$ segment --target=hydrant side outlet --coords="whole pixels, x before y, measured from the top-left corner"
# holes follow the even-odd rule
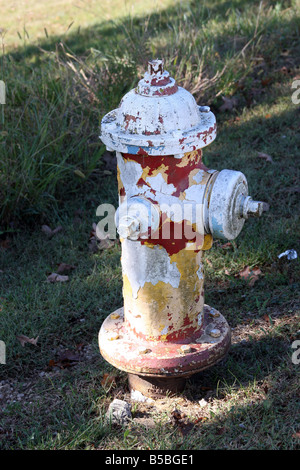
[[[124,306],[109,316],[103,323],[99,333],[99,347],[104,358],[116,367],[130,374],[129,385],[145,394],[156,396],[171,391],[182,389],[182,379],[211,366],[226,356],[230,345],[230,329],[225,319],[218,311],[204,303],[204,272],[202,260],[203,252],[211,248],[213,237],[231,239],[237,238],[248,216],[261,216],[263,203],[254,201],[249,195],[246,178],[241,172],[229,170],[210,170],[202,163],[202,149],[216,138],[216,119],[207,106],[199,107],[190,93],[179,87],[163,68],[163,60],[150,61],[148,71],[135,89],[126,94],[117,109],[107,114],[102,121],[100,138],[110,150],[116,150],[118,171],[119,208],[116,214],[116,223],[122,246],[122,265]]]

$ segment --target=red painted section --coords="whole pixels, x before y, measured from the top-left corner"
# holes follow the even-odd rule
[[[154,132],[146,131],[145,130],[143,134],[148,136],[149,135],[157,135],[161,134],[161,131],[158,129],[157,128]]]
[[[170,256],[177,253],[186,247],[187,243],[195,240],[196,233],[192,231],[192,228],[184,221],[181,223],[175,223],[172,221],[165,221],[167,216],[163,212],[162,217],[162,223],[160,226],[159,230],[151,234],[148,241],[149,242],[154,245],[159,245],[165,248]],[[140,240],[142,244],[146,244],[148,240]],[[191,237],[187,238],[184,234],[191,233]],[[194,252],[200,251],[200,248]],[[193,237],[193,232],[195,234]]]
[[[125,130],[127,130],[129,125],[130,121],[136,122],[137,119],[142,119],[136,116],[130,115],[126,115],[125,117],[124,115],[125,126]]]
[[[166,335],[162,335],[155,338],[155,342],[162,342],[167,348],[170,343],[181,343],[187,339],[191,342],[195,337],[199,336],[199,334],[204,329],[200,328],[195,329],[192,324],[192,322],[186,315],[182,328],[176,331],[170,333]],[[127,321],[125,320],[124,326],[127,332],[131,336],[143,341],[152,341],[154,340],[141,332],[137,332],[133,325],[132,325]],[[174,327],[170,325],[168,330],[172,330]]]
[[[177,197],[189,187],[189,175],[192,170],[199,169],[206,171],[208,170],[202,162],[202,152],[200,148],[195,156],[186,162],[188,163],[184,166],[181,166],[182,162],[181,159],[177,159],[172,156],[150,156],[145,157],[145,151],[141,148],[138,155],[127,154],[123,154],[124,160],[129,159],[137,162],[141,165],[143,169],[148,169],[147,176],[151,176],[159,168],[163,166],[164,171],[167,176],[167,183],[172,185],[176,188],[172,195]],[[196,234],[185,220],[181,223],[176,223],[166,220],[167,215],[163,213],[159,230],[151,234],[148,241],[155,245],[157,244],[165,248],[169,255],[177,253],[186,247],[186,242],[195,241]],[[137,183],[137,187],[151,186],[141,177]],[[141,242],[143,244],[147,243],[147,240],[142,239]],[[151,188],[154,195],[157,192]],[[186,234],[192,234],[187,238]]]
[[[148,156],[148,154],[144,149],[140,147],[137,154],[138,155]],[[124,157],[124,154],[123,155]]]
[[[197,158],[191,159],[188,162],[186,166],[181,166],[181,160],[173,157],[175,156],[153,156],[149,157],[147,153],[141,147],[137,155],[127,154],[122,154],[125,160],[128,159],[136,161],[144,168],[149,168],[148,172],[148,176],[150,176],[160,167],[164,164],[165,169],[165,173],[167,176],[167,183],[174,185],[176,189],[172,195],[175,196],[179,196],[181,192],[184,192],[189,186],[189,175],[192,170],[199,169],[206,171],[209,169],[202,163],[202,152],[200,148],[197,152]],[[147,183],[141,178],[138,183],[138,186],[147,185]],[[141,156],[146,156],[149,158],[141,158]]]
[[[153,93],[153,96],[168,96],[172,95],[178,91],[178,87],[175,83],[175,85],[171,87],[162,88],[158,88],[158,90]]]
[[[164,86],[170,83],[171,81],[169,77],[165,77],[162,79],[161,79],[154,77],[151,81],[151,85],[154,86]]]
[[[206,146],[207,142],[207,139],[209,135],[213,133],[216,129],[216,122],[212,128],[211,126],[208,130],[201,132],[200,132],[195,136],[199,139],[202,138]]]

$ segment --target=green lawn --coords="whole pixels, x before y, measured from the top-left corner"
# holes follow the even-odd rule
[[[300,74],[299,9],[294,1],[261,2],[244,0],[191,2],[99,2],[34,2],[30,0],[23,11],[15,2],[6,2],[0,28],[8,30],[4,37],[5,48],[0,60],[0,77],[7,85],[6,105],[0,106],[0,339],[6,343],[7,363],[0,366],[0,449],[299,449],[299,365],[292,363],[292,342],[299,338],[300,243],[299,202],[299,106],[291,102],[292,83]],[[217,240],[206,256],[206,302],[222,312],[232,328],[233,344],[226,362],[215,366],[191,379],[183,395],[150,403],[132,403],[133,420],[123,429],[108,426],[103,417],[114,396],[130,401],[125,374],[115,370],[101,358],[97,343],[98,332],[104,317],[122,305],[122,286],[119,242],[95,252],[89,243],[98,205],[105,202],[118,205],[116,174],[99,139],[99,124],[103,115],[118,105],[122,96],[136,84],[145,69],[147,59],[164,56],[166,67],[180,84],[192,92],[199,104],[208,104],[216,115],[218,126],[217,140],[204,150],[204,163],[211,168],[240,170],[246,175],[252,197],[267,202],[271,209],[259,220],[248,220],[240,236],[230,246]],[[195,425],[192,432],[182,432],[170,418],[175,405]],[[72,265],[67,282],[48,283],[47,278],[62,262]],[[249,285],[238,273],[247,266],[260,268],[261,273],[254,285]],[[277,255],[288,249],[297,249],[298,258],[290,261]],[[51,238],[42,229],[43,225],[63,228]],[[39,340],[21,345],[19,335]],[[271,156],[272,162],[260,157],[260,152]],[[224,96],[231,109],[223,110]],[[202,408],[198,401],[203,399],[207,402]]]
[[[86,28],[96,25],[104,21],[114,21],[127,15],[133,15],[149,14],[167,7],[174,3],[169,0],[156,0],[152,1],[148,0],[80,0],[76,1],[72,0],[53,0],[49,6],[49,1],[45,0],[27,0],[18,4],[15,0],[8,0],[1,7],[1,20],[0,25],[4,38],[3,42],[10,49],[14,47],[22,46],[24,42],[30,44],[38,40],[55,35],[62,37],[67,36],[69,32]]]

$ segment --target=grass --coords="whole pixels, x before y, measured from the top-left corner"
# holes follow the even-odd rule
[[[299,139],[298,134],[299,108],[291,102],[291,83],[299,73],[299,13],[295,2],[252,2],[232,1],[165,3],[148,13],[149,3],[138,2],[138,11],[128,16],[129,3],[113,2],[109,18],[90,16],[83,8],[74,25],[65,33],[74,18],[71,2],[60,2],[61,20],[53,21],[45,2],[30,4],[31,18],[11,9],[9,1],[3,27],[10,27],[3,40],[7,42],[1,60],[1,77],[7,84],[7,104],[1,108],[0,161],[1,232],[0,237],[0,339],[6,342],[7,365],[0,365],[0,448],[8,449],[299,449],[299,365],[292,363],[292,344],[299,336],[299,260],[278,259],[279,253],[291,248],[299,250]],[[241,170],[247,177],[251,195],[268,203],[271,209],[259,220],[248,220],[241,235],[229,246],[217,240],[206,256],[206,301],[224,314],[233,330],[233,345],[226,361],[192,378],[183,395],[176,398],[133,404],[133,421],[124,429],[110,426],[103,419],[109,403],[116,397],[130,401],[125,374],[114,370],[99,355],[97,343],[98,331],[105,317],[123,303],[119,244],[94,252],[89,249],[89,240],[98,204],[105,202],[117,204],[116,173],[103,160],[104,149],[98,138],[100,121],[103,114],[117,106],[122,96],[137,83],[148,58],[165,57],[167,68],[180,84],[191,91],[200,104],[209,104],[217,117],[218,133],[216,141],[204,150],[204,163],[211,168]],[[175,405],[194,423],[193,431],[185,434],[169,420]],[[62,262],[75,266],[65,283],[46,283],[47,277]],[[262,273],[252,287],[238,273],[246,266],[259,267]],[[17,15],[24,24],[22,41],[13,39],[12,25]],[[41,229],[43,224],[64,229],[50,239]],[[29,343],[22,347],[16,336],[21,334],[38,339],[37,347]],[[235,100],[233,108],[221,113],[222,96]],[[72,351],[76,360],[61,360],[65,351]],[[273,164],[258,157],[258,151],[272,156]],[[114,374],[111,383],[103,380],[104,373]],[[202,409],[198,403],[202,398],[208,402]],[[84,4],[95,8],[97,1]],[[45,27],[49,36],[41,38]]]

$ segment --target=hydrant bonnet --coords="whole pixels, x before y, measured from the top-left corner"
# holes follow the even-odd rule
[[[110,112],[103,118],[101,126],[101,138],[108,148],[124,153],[141,154],[146,151],[148,155],[181,155],[186,152],[199,149],[211,143],[216,138],[216,122],[215,117],[208,107],[198,106],[193,96],[188,91],[177,85],[174,79],[170,77],[168,72],[163,71],[163,60],[149,61],[149,68],[145,75],[136,88],[132,90],[124,96],[118,108]]]

